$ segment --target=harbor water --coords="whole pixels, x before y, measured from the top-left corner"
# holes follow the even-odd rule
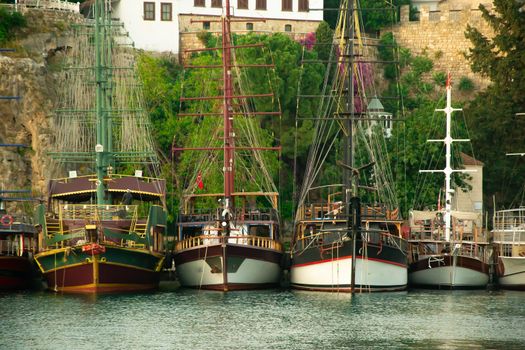
[[[30,291],[0,294],[0,312],[2,316],[0,331],[0,349],[344,349],[367,348],[390,349],[525,349],[525,293],[508,291],[436,291],[420,290],[392,293],[334,294],[280,290],[223,293],[170,288],[165,285],[155,293],[108,295],[66,295],[43,291]]]

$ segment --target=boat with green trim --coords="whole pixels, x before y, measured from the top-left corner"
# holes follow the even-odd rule
[[[35,259],[47,282],[48,288],[55,291],[86,293],[138,291],[155,289],[158,285],[165,254],[166,220],[166,181],[160,178],[160,164],[151,134],[149,122],[142,108],[142,94],[136,80],[134,54],[120,24],[111,19],[109,3],[97,0],[94,5],[94,18],[78,26],[74,32],[73,45],[65,54],[65,68],[61,73],[62,87],[60,102],[54,120],[56,133],[52,157],[57,176],[49,182],[47,203],[40,204],[36,210],[36,221],[39,232],[40,249]]]

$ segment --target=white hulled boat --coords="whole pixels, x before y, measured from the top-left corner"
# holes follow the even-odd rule
[[[324,88],[319,96],[304,96],[308,101],[299,99],[298,104],[311,102],[314,98],[318,98],[319,106],[314,118],[302,117],[299,113],[297,119],[315,119],[315,129],[298,201],[291,253],[291,287],[297,289],[333,292],[380,291],[405,290],[407,285],[407,244],[401,233],[401,222],[392,174],[387,167],[386,152],[384,148],[386,131],[380,128],[386,124],[385,117],[374,115],[375,111],[382,108],[378,98],[371,98],[378,92],[368,75],[374,68],[370,60],[373,55],[361,24],[359,3],[352,0],[343,0],[340,5],[339,18],[332,42],[332,48],[327,65]],[[334,179],[323,175],[325,171],[334,171],[326,161],[335,158],[342,178],[334,184]],[[370,186],[361,186],[372,177],[374,183]],[[365,158],[369,165],[356,165]],[[386,121],[391,121],[392,114],[388,114]],[[358,150],[363,156],[362,160],[358,155]]]
[[[497,283],[501,288],[508,289],[525,290],[525,207],[522,207],[513,209],[496,211],[494,216],[493,229],[493,238],[494,254],[497,259],[496,264],[496,269]]]
[[[454,191],[451,187],[451,174],[455,172],[470,172],[466,170],[453,170],[451,164],[451,150],[453,142],[462,141],[469,141],[453,139],[451,135],[451,126],[452,112],[462,110],[451,107],[451,84],[449,75],[446,88],[447,94],[446,108],[435,110],[446,113],[446,137],[442,140],[429,140],[444,143],[446,147],[446,167],[442,170],[423,170],[419,172],[439,172],[445,174],[445,206],[443,210],[433,211],[411,211],[410,216],[409,262],[409,284],[417,287],[440,288],[484,288],[489,280],[489,266],[490,252],[486,238],[481,228],[476,223],[481,223],[480,214],[475,212],[452,211],[452,196]]]
[[[219,47],[189,50],[193,52],[219,52],[221,63],[215,66],[188,65],[190,69],[207,69],[211,73],[204,79],[222,82],[219,95],[214,96],[181,98],[181,101],[220,101],[209,110],[192,113],[195,109],[188,108],[189,113],[180,113],[178,117],[211,117],[222,116],[223,123],[217,127],[215,135],[208,135],[208,144],[203,147],[174,149],[180,151],[202,151],[200,161],[194,162],[201,166],[184,192],[177,227],[178,240],[174,253],[176,267],[181,286],[222,291],[266,288],[279,286],[283,251],[279,231],[278,194],[261,151],[276,151],[280,147],[262,147],[257,135],[258,126],[253,122],[255,115],[273,115],[278,112],[253,111],[256,98],[273,97],[273,94],[245,94],[240,87],[247,86],[246,75],[239,73],[245,68],[267,67],[267,64],[239,64],[236,56],[244,49],[262,47],[263,44],[235,45],[230,28],[232,22],[243,21],[230,15],[230,1],[226,0],[221,22],[222,28],[222,39]],[[223,193],[209,192],[202,183],[211,177],[223,178]],[[223,165],[219,175],[216,166],[222,156]],[[241,174],[250,180],[241,184]],[[243,150],[242,157],[235,154]],[[243,191],[234,191],[242,186]]]

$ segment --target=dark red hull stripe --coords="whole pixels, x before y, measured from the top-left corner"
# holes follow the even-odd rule
[[[3,256],[0,260],[0,290],[24,289],[29,286],[33,277],[33,272],[31,264],[27,258],[21,257],[13,257]]]
[[[294,252],[292,260],[292,268],[317,264],[351,258],[353,254],[352,247],[352,240],[342,242],[339,246],[334,247],[334,244],[328,244],[321,246],[314,246],[298,251]],[[355,257],[359,259],[364,256],[369,260],[390,264],[407,268],[407,261],[406,252],[395,246],[385,244],[377,245],[368,243],[366,246],[366,254],[363,253],[362,240],[356,241],[358,253]]]
[[[99,263],[99,278],[98,283],[117,284],[129,285],[132,284],[158,285],[161,274],[153,271],[147,271],[124,266]],[[93,272],[93,264],[83,264],[62,269],[44,274],[47,280],[48,287],[52,289],[56,286],[59,288],[66,287],[75,287],[95,283]]]
[[[457,267],[461,267],[488,274],[489,272],[489,265],[477,259],[470,257],[462,256],[458,256],[456,264]],[[443,258],[443,261],[439,261],[431,260],[430,263],[431,268],[444,267],[448,267],[453,266],[453,257],[449,255],[435,257],[440,259]],[[426,270],[429,269],[429,259],[423,259],[425,260],[420,260],[409,265],[409,273]]]
[[[247,259],[247,258],[270,262],[270,263],[281,264],[283,253],[281,252],[258,248],[258,247],[227,244],[226,247],[226,253],[227,257],[232,256]],[[174,255],[176,265],[181,265],[188,262],[197,261],[205,258],[222,257],[223,251],[223,247],[220,245],[213,245],[201,247],[180,252]]]
[[[0,290],[9,290],[24,289],[30,286],[31,282],[31,278],[30,277],[26,275],[22,276],[8,276],[0,275]]]
[[[291,284],[292,288],[304,290],[314,291],[318,291],[343,292],[351,292],[351,284],[344,284],[336,286],[334,285],[324,286],[326,285],[321,285]],[[407,289],[407,285],[384,285],[386,286],[378,285],[364,285],[366,286],[359,285],[355,285],[355,289],[358,291],[402,291]]]

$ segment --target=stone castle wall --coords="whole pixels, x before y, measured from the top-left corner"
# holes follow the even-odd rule
[[[409,7],[404,5],[401,9],[401,15],[400,22],[394,26],[392,31],[399,45],[410,50],[413,55],[425,55],[434,61],[434,70],[446,72],[450,71],[457,82],[463,76],[470,78],[474,83],[476,90],[485,88],[488,84],[489,80],[471,71],[470,66],[464,55],[472,45],[469,39],[464,36],[468,25],[477,28],[481,33],[489,37],[493,36],[493,32],[488,24],[481,16],[481,12],[478,8],[480,2],[469,2],[468,4],[447,2],[439,5],[437,11],[430,11],[429,6],[421,6],[417,21],[409,21]],[[490,9],[492,4],[484,4],[486,8]]]
[[[266,19],[265,22],[257,22],[261,19],[239,18],[247,21],[245,22],[232,22],[231,27],[232,32],[238,34],[245,34],[251,32],[261,34],[284,33],[292,37],[293,40],[300,40],[304,38],[307,33],[315,32],[320,22],[316,21],[292,20]],[[186,56],[183,51],[190,49],[198,49],[204,47],[198,38],[198,34],[204,31],[202,21],[210,21],[210,27],[207,31],[215,35],[221,35],[221,26],[220,22],[212,22],[220,19],[220,17],[210,16],[200,16],[179,14],[180,58],[183,61]],[[253,30],[247,30],[247,23],[253,23]],[[291,31],[285,31],[285,25],[291,25]]]

